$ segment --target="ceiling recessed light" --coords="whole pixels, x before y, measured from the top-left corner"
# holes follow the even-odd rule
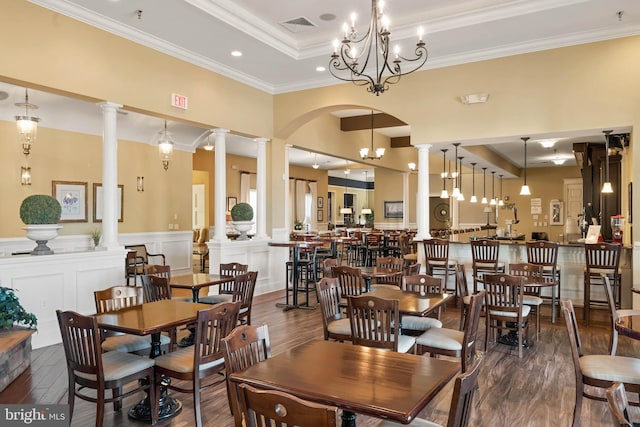
[[[327,69],[323,66],[318,66],[317,68],[316,66],[316,71],[321,72],[323,72]]]
[[[242,52],[236,50],[231,52],[231,55],[235,57],[239,57],[242,56]]]
[[[332,21],[336,19],[336,15],[331,13],[324,13],[320,15],[319,18],[324,21]]]
[[[549,140],[540,140],[539,143],[545,148],[552,148],[555,144],[558,141],[551,139],[547,139]]]

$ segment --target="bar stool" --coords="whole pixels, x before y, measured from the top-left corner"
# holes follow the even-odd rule
[[[541,265],[543,268],[543,277],[548,277],[553,279],[557,285],[551,289],[552,315],[552,323],[555,323],[556,317],[556,303],[560,309],[561,285],[561,273],[557,265],[558,252],[559,244],[554,242],[541,241],[526,242],[527,261],[531,264]],[[548,297],[541,295],[541,298],[548,299]]]
[[[447,291],[451,291],[448,287],[448,277],[453,275],[454,279],[453,293],[457,300],[458,293],[455,280],[456,272],[457,260],[450,260],[448,255],[449,249],[449,241],[444,239],[432,238],[423,241],[426,265],[426,273],[431,276],[440,275],[444,275],[444,289]]]
[[[615,306],[619,309],[621,298],[621,272],[619,268],[621,249],[621,245],[616,243],[603,243],[585,244],[586,265],[584,271],[584,319],[587,327],[589,326],[591,306],[602,306],[607,307],[607,299],[595,300],[591,298],[591,286],[597,285],[603,288],[604,284],[601,274],[606,275],[609,279],[612,288]]]
[[[478,292],[478,278],[487,273],[491,274],[504,273],[505,271],[505,264],[498,261],[499,253],[499,242],[496,240],[481,239],[479,240],[472,240],[470,243],[472,254],[472,269],[474,288],[474,294]]]
[[[304,247],[299,249],[300,253],[300,258],[297,263],[298,271],[297,277],[302,281],[304,281],[304,285],[299,283],[296,291],[305,293],[307,306],[309,306],[309,295],[310,291],[316,292],[315,291],[316,263],[317,247],[313,247]],[[293,270],[293,260],[286,261],[286,271],[285,273],[287,278],[291,277],[291,283],[294,277]],[[294,287],[293,284],[287,289],[287,294],[293,291]],[[313,283],[312,287],[309,283]]]

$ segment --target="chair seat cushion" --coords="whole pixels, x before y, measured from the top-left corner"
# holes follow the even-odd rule
[[[200,303],[215,304],[226,302],[232,302],[233,298],[233,294],[212,294],[214,295],[209,295],[198,298]]]
[[[464,332],[452,329],[442,328],[434,328],[425,332],[416,339],[416,343],[423,346],[432,347],[447,350],[458,351],[462,351],[462,343],[464,336]]]
[[[151,340],[149,336],[141,336],[130,334],[123,334],[121,335],[108,336],[101,344],[102,350],[106,352],[115,351],[128,353],[135,352],[151,348]],[[166,345],[170,343],[170,338],[166,336],[162,335],[160,337],[161,345]]]
[[[344,335],[351,335],[351,329],[350,322],[349,318],[344,318],[333,321],[329,323],[327,328],[330,333]]]
[[[528,306],[539,306],[543,304],[543,299],[537,296],[531,295],[524,295],[523,300],[523,304],[524,304]]]
[[[395,335],[396,340],[397,338],[398,344],[398,352],[401,353],[406,353],[410,351],[413,347],[415,344],[416,338],[411,336],[401,335]]]
[[[394,284],[373,284],[372,283],[371,288],[372,291],[378,289],[392,289],[398,290],[399,288],[399,286]]]
[[[604,355],[588,355],[580,358],[580,367],[584,376],[597,379],[615,382],[620,382],[634,384],[640,384],[640,359],[636,358],[628,357]]]
[[[150,367],[154,366],[155,359],[151,359],[124,352],[115,351],[111,351],[102,354],[103,368],[104,377],[105,381],[111,381],[123,378]],[[76,376],[95,381],[96,375],[75,371]]]
[[[438,261],[431,261],[431,260],[427,262],[429,266],[437,268],[444,268],[447,264],[449,268],[453,268],[457,265],[457,261],[456,260]]]
[[[518,316],[517,312],[511,312],[507,311],[505,312],[497,310],[491,310],[490,313],[492,316],[511,317],[517,318]],[[523,317],[527,317],[530,313],[531,307],[527,305],[523,305],[522,308],[522,315]]]
[[[463,297],[463,302],[465,305],[469,305],[470,303],[470,301],[471,295],[468,295]],[[483,302],[484,304],[484,301]]]
[[[401,320],[402,328],[411,330],[424,331],[430,330],[432,328],[442,328],[442,322],[437,319],[429,317],[414,316],[410,316],[404,315]]]
[[[416,418],[407,426],[414,427],[443,427],[439,424],[437,424],[427,420]],[[383,420],[378,423],[375,427],[396,427],[405,426],[404,424],[398,423],[391,421],[387,420]]]
[[[490,263],[478,262],[475,265],[476,269],[485,271],[486,269],[490,269],[490,271],[493,271],[494,267],[494,263]],[[497,265],[497,269],[502,270],[504,270],[505,264],[502,262],[498,262]]]
[[[183,373],[194,372],[194,346],[189,346],[177,350],[157,357],[154,359],[156,366],[173,371]],[[201,371],[215,366],[224,364],[224,358],[221,358],[199,366]]]

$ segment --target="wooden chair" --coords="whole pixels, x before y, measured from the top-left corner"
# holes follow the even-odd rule
[[[199,302],[203,303],[216,304],[222,302],[233,302],[234,286],[234,280],[230,280],[219,285],[218,294],[204,296],[199,298]],[[249,265],[233,262],[231,263],[224,263],[219,265],[219,274],[223,276],[228,276],[235,277],[239,275],[247,273]]]
[[[640,360],[636,358],[606,355],[584,355],[583,352],[573,305],[571,300],[562,301],[562,308],[565,319],[574,364],[576,389],[573,422],[574,427],[580,427],[580,422],[583,397],[600,401],[606,401],[602,396],[587,393],[584,386],[586,385],[598,388],[608,388],[616,382],[623,382],[628,391],[636,393],[640,392]]]
[[[444,291],[442,285],[442,280],[428,275],[415,275],[411,276],[403,276],[400,287],[404,292],[408,292],[420,295],[435,294],[442,294]],[[441,328],[443,323],[439,320],[441,313],[439,307],[437,313],[437,318],[409,315],[403,315],[401,321],[403,333],[407,333],[412,334],[425,332],[433,328]]]
[[[420,272],[421,264],[416,262],[416,263],[406,266],[404,271],[404,275],[407,276],[418,275]]]
[[[279,427],[286,426],[337,427],[337,406],[328,406],[306,401],[284,392],[269,390],[258,390],[246,384],[240,384],[238,388],[239,394],[240,408],[246,427]]]
[[[606,395],[610,410],[612,414],[614,423],[622,427],[636,427],[640,426],[640,423],[631,423],[628,411],[629,405],[624,384],[620,382],[613,383],[613,385],[606,389]]]
[[[159,277],[166,278],[170,283],[171,277],[171,270],[170,266],[166,265],[151,264],[144,267],[144,275],[151,275]]]
[[[398,300],[390,300],[364,294],[359,296],[348,296],[348,316],[350,320],[352,339],[352,344],[384,349],[403,353],[412,352],[415,345],[415,338],[399,334],[396,327],[400,324],[399,319]]]
[[[462,302],[459,330],[463,330],[468,309],[470,302],[470,298],[467,279],[466,277],[465,266],[462,264],[458,264],[456,267],[456,281],[458,288],[458,294]]]
[[[157,423],[158,401],[153,385],[155,380],[154,371],[154,360],[119,351],[102,352],[97,320],[95,316],[84,316],[74,312],[56,310],[57,317],[65,353],[68,375],[68,399],[70,418],[69,423],[73,414],[75,397],[97,404],[95,425],[99,427],[103,425],[105,403],[113,402],[115,411],[121,410],[122,399],[144,390],[148,393],[150,403],[152,424]],[[86,389],[93,389],[95,393],[85,393]],[[111,398],[106,396],[107,390],[111,390]]]
[[[137,286],[138,279],[137,281],[138,276],[142,276],[144,273],[144,263],[138,259],[135,251],[130,251],[126,253],[125,262],[125,274],[126,284],[129,286]]]
[[[333,267],[333,274],[338,278],[341,290],[341,294],[343,299],[351,295],[360,295],[365,291],[366,287],[361,272],[360,268],[350,267],[346,266]]]
[[[227,393],[230,409],[234,417],[234,423],[236,427],[244,427],[241,414],[239,407],[239,397],[238,390],[234,383],[229,381],[229,375],[246,369],[271,357],[271,353],[269,336],[267,324],[257,326],[253,325],[244,325],[236,327],[229,335],[222,340],[224,352],[225,369],[227,381]]]
[[[465,372],[460,373],[456,378],[448,418],[447,427],[467,427],[470,421],[473,399],[475,392],[478,388],[477,379],[484,356],[481,352],[476,352],[475,363]],[[440,425],[426,420],[416,418],[408,425],[412,427],[440,427]],[[400,424],[388,421],[381,421],[377,427],[398,427],[402,425]]]
[[[543,276],[555,280],[556,286],[551,289],[552,315],[552,323],[555,323],[556,315],[556,308],[555,304],[557,304],[559,310],[561,291],[561,271],[557,265],[558,254],[559,248],[559,244],[555,242],[541,241],[531,241],[526,243],[527,262],[532,264],[541,265],[543,268]],[[541,296],[544,299],[549,297]]]
[[[331,278],[335,277],[334,274],[333,269],[334,267],[338,267],[338,260],[335,258],[327,258],[323,260],[323,277],[326,278]]]
[[[518,334],[517,338],[518,354],[521,359],[523,343],[528,343],[528,319],[530,311],[530,307],[523,304],[524,277],[520,276],[514,276],[506,274],[484,274],[484,284],[486,292],[486,326],[484,350],[486,352],[490,330],[503,331],[513,331]],[[522,336],[526,333],[525,337]]]
[[[242,324],[251,324],[251,311],[254,293],[257,280],[258,272],[247,272],[247,273],[239,275],[234,278],[234,285],[235,291],[233,299],[234,302],[240,302],[240,309],[238,319]]]
[[[433,238],[424,240],[423,243],[425,254],[426,274],[433,276],[440,275],[444,277],[444,288],[449,292],[448,283],[449,276],[453,276],[455,281],[455,268],[458,261],[449,259],[449,241],[444,239]],[[453,294],[457,297],[457,289],[454,282]]]
[[[413,247],[410,243],[410,239],[411,239],[410,235],[406,233],[402,233],[398,238],[399,249],[400,251],[400,256],[404,259],[405,265],[409,265],[414,264],[418,261],[417,254],[413,251]]]
[[[333,339],[339,341],[351,341],[351,327],[349,319],[344,314],[340,305],[341,299],[341,292],[338,278],[325,277],[321,279],[316,288],[317,299],[321,309],[323,323],[324,335],[325,340]]]
[[[182,348],[155,358],[156,395],[160,395],[160,387],[162,382],[167,388],[183,393],[193,394],[193,401],[196,427],[202,426],[201,393],[203,389],[225,382],[223,377],[218,381],[204,381],[214,375],[221,374],[225,367],[224,360],[224,353],[221,340],[229,334],[237,324],[240,305],[237,301],[232,303],[221,303],[204,310],[198,311],[194,346]],[[163,376],[191,382],[191,388],[187,388],[174,382],[161,381]]]
[[[529,263],[510,263],[508,270],[508,274],[518,276],[523,276],[525,281],[523,303],[531,308],[536,313],[536,339],[538,339],[540,330],[540,315],[541,307],[544,301],[540,296],[540,287],[530,287],[526,286],[527,281],[528,282],[534,283],[538,281],[541,282],[545,280],[543,276],[543,266],[541,265]]]
[[[371,266],[375,265],[374,260],[379,256],[383,254],[383,235],[376,232],[372,232],[370,233],[366,233],[365,237],[364,256],[364,261],[365,265]]]
[[[152,302],[167,299],[171,299],[172,294],[168,278],[154,275],[146,275],[142,278],[143,283],[144,299],[145,302]]]
[[[114,286],[104,290],[94,291],[94,297],[97,314],[116,311],[124,308],[142,304],[143,302],[143,287],[121,286]],[[102,330],[102,342],[101,346],[103,351],[116,351],[134,353],[141,355],[148,355],[151,347],[151,341],[148,336],[142,336],[138,335],[117,333],[110,331]],[[166,347],[171,343],[169,337],[161,336],[161,344]]]
[[[495,240],[479,239],[481,240],[473,240],[470,242],[472,257],[472,270],[474,286],[474,293],[477,293],[478,289],[478,281],[477,279],[486,273],[504,273],[505,267],[503,263],[499,262],[499,242]]]
[[[439,355],[443,355],[461,358],[462,370],[463,373],[467,371],[473,363],[476,352],[477,335],[481,310],[485,296],[486,291],[481,291],[470,297],[469,312],[466,319],[463,331],[453,329],[439,328],[431,328],[416,339],[416,354],[423,354],[429,351],[431,358]]]
[[[128,254],[132,253],[135,255],[127,255],[125,269],[127,280],[127,284],[129,284],[129,279],[132,277],[140,276],[144,275],[144,271],[145,267],[151,264],[156,264],[159,262],[149,262],[152,261],[157,261],[161,260],[161,265],[166,265],[166,259],[165,255],[160,253],[156,254],[150,253],[147,250],[146,245],[142,244],[136,245],[125,245],[125,249],[129,251]]]
[[[620,307],[621,287],[621,273],[619,268],[621,249],[621,245],[616,243],[596,243],[594,244],[585,244],[586,266],[584,270],[584,319],[587,326],[589,326],[590,314],[590,307],[606,305],[608,301],[593,299],[591,296],[591,286],[603,286],[601,273],[609,277],[611,284],[616,307]]]
[[[617,351],[618,336],[618,332],[615,327],[615,325],[620,316],[640,315],[640,310],[624,309],[616,309],[614,297],[609,278],[606,274],[602,274],[602,280],[604,284],[605,291],[611,314],[611,333],[609,343],[609,352],[611,356],[615,356]]]

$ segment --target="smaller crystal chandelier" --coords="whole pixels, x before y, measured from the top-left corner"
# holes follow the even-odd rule
[[[527,137],[522,137],[521,139],[523,140],[524,144],[524,175],[523,184],[520,191],[520,195],[531,195],[531,192],[529,187],[527,184],[527,141],[531,138]]]
[[[356,16],[354,12],[351,16],[351,25],[344,24],[342,41],[334,40],[333,52],[329,62],[329,70],[334,77],[344,81],[350,81],[359,86],[367,86],[367,91],[378,95],[389,89],[389,85],[397,83],[403,75],[415,72],[424,65],[428,57],[426,46],[422,39],[422,29],[418,28],[418,41],[416,45],[413,58],[406,58],[400,54],[399,46],[395,46],[392,54],[390,43],[389,18],[383,13],[384,1],[372,0],[371,13],[369,28],[363,33],[359,33],[356,28]],[[407,64],[405,69],[402,64]]]
[[[22,144],[23,152],[27,157],[30,154],[31,144],[35,142],[37,135],[37,131],[38,123],[40,119],[29,115],[29,110],[39,109],[37,105],[29,103],[28,96],[28,91],[25,87],[25,102],[15,103],[14,105],[25,109],[25,114],[21,115],[15,116],[19,139]]]
[[[31,167],[26,166],[22,166],[21,169],[21,184],[24,185],[31,185]]]
[[[164,169],[168,170],[170,162],[172,158],[174,146],[174,142],[171,133],[167,129],[167,123],[165,119],[164,124],[164,128],[158,132],[158,146],[160,158],[162,162]]]
[[[374,126],[374,112],[372,109],[371,114],[371,155],[369,154],[370,152],[369,148],[360,148],[360,157],[364,160],[374,160],[381,159],[384,155],[386,149],[381,147],[374,150],[373,145],[374,134],[373,136]]]

